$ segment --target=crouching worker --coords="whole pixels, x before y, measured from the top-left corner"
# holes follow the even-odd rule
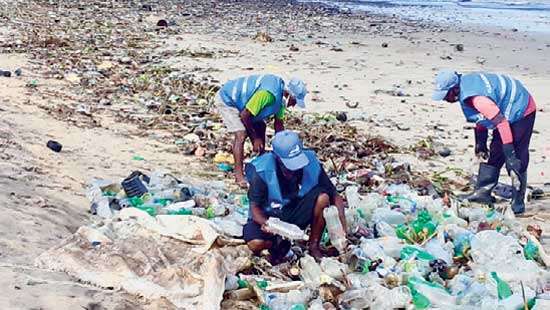
[[[529,145],[535,120],[536,110],[535,102],[521,82],[507,75],[484,73],[459,74],[453,71],[441,71],[436,78],[436,89],[433,96],[433,100],[444,100],[448,102],[460,102],[461,107],[468,122],[476,123],[475,134],[476,143],[475,152],[478,157],[488,158],[487,162],[480,165],[475,192],[463,198],[476,202],[489,204],[496,201],[491,194],[498,182],[501,167],[505,165],[512,180],[513,193],[511,206],[515,214],[522,214],[525,210],[525,198],[527,183],[527,171],[529,160]],[[494,129],[490,149],[487,151],[487,129]]]
[[[309,254],[318,259],[322,257],[319,242],[325,226],[323,210],[331,205],[335,205],[338,209],[340,220],[345,230],[344,203],[342,197],[337,194],[336,190],[313,151],[304,149],[297,133],[285,130],[277,133],[274,137],[272,143],[273,151],[263,154],[247,165],[246,174],[249,184],[248,196],[250,203],[250,211],[248,223],[244,226],[243,235],[248,246],[257,256],[265,249],[269,250],[272,263],[277,264],[285,257],[291,246],[290,242],[267,232],[265,224],[269,217],[277,217],[286,222],[294,224],[305,230],[311,224],[311,231],[309,237]]]

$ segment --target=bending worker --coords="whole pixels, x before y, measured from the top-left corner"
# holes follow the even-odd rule
[[[440,71],[435,80],[436,88],[433,96],[433,100],[444,100],[448,102],[460,102],[464,114],[468,122],[476,123],[475,132],[476,156],[488,159],[486,163],[480,164],[477,182],[474,192],[465,198],[471,201],[489,204],[496,201],[491,193],[498,182],[501,167],[505,164],[512,181],[512,209],[517,215],[526,211],[524,202],[527,183],[527,170],[529,159],[529,145],[535,120],[536,110],[535,102],[521,82],[507,75],[483,73],[459,74],[453,71]],[[487,150],[487,129],[495,129],[489,150]]]
[[[266,120],[274,115],[274,128],[276,132],[284,130],[283,121],[286,107],[298,106],[304,108],[305,106],[304,99],[307,92],[304,82],[298,79],[291,79],[286,88],[283,79],[271,74],[264,75],[251,75],[228,81],[222,87],[216,100],[217,107],[229,132],[234,133],[233,154],[235,162],[235,178],[238,185],[245,188],[247,184],[243,174],[244,143],[248,135],[253,145],[253,151],[259,154],[264,153],[265,143]]]
[[[258,256],[265,248],[269,250],[272,262],[277,263],[287,254],[290,248],[290,242],[269,233],[265,225],[269,217],[279,217],[282,221],[294,224],[304,229],[311,224],[311,231],[309,237],[309,253],[318,260],[322,255],[319,244],[325,222],[322,210],[331,205],[338,207],[339,217],[345,232],[344,200],[337,194],[336,190],[313,151],[304,149],[297,133],[285,130],[277,133],[272,142],[273,151],[263,154],[247,165],[246,174],[250,184],[248,194],[250,205],[250,212],[248,221],[243,230],[244,239],[251,250]]]

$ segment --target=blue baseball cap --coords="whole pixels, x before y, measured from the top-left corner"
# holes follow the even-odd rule
[[[276,133],[272,141],[273,151],[277,157],[279,157],[282,162],[287,169],[294,171],[301,169],[309,164],[309,160],[303,151],[303,145],[297,133],[287,130]]]
[[[455,71],[447,70],[442,70],[436,75],[434,85],[435,83],[435,89],[431,99],[439,101],[444,99],[450,89],[459,84],[460,81],[459,76]]]
[[[296,100],[296,105],[300,107],[301,108],[305,108],[305,102],[304,100],[307,93],[307,91],[305,83],[300,79],[296,78],[292,78],[289,82],[287,87],[289,92]]]

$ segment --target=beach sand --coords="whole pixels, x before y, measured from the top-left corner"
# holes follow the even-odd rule
[[[347,111],[350,121],[370,134],[381,136],[401,146],[412,145],[428,137],[450,148],[452,155],[422,161],[407,153],[397,157],[410,163],[414,170],[433,172],[456,166],[474,174],[478,166],[473,154],[473,130],[466,123],[457,104],[439,103],[431,101],[432,80],[438,69],[448,68],[463,72],[482,70],[508,74],[522,81],[538,103],[537,119],[531,143],[531,160],[529,168],[529,183],[539,185],[550,180],[550,140],[547,134],[550,124],[550,95],[547,91],[550,80],[550,35],[495,29],[478,29],[460,30],[360,13],[339,13],[330,9],[267,1],[259,4],[251,1],[166,1],[166,5],[144,14],[141,23],[153,23],[162,18],[175,22],[181,31],[171,35],[170,31],[153,34],[160,63],[180,68],[198,76],[210,76],[221,82],[237,76],[254,73],[276,73],[286,78],[297,76],[305,80],[310,91],[306,112]],[[35,257],[90,221],[84,185],[94,177],[118,180],[135,170],[167,169],[177,175],[193,175],[204,168],[194,158],[179,155],[173,144],[161,141],[162,132],[145,133],[135,125],[121,122],[115,117],[116,106],[106,110],[98,109],[92,118],[102,126],[90,126],[58,117],[44,108],[78,103],[81,93],[70,93],[73,89],[66,81],[47,78],[28,54],[0,54],[0,68],[23,68],[23,77],[0,78],[0,213],[0,282],[4,288],[0,298],[0,307],[6,309],[104,309],[159,308],[158,304],[150,304],[135,297],[74,282],[66,275],[34,269],[32,262]],[[72,95],[66,98],[53,98],[24,85],[36,78],[47,89],[56,89]],[[5,44],[17,37],[18,20],[10,20],[7,27],[0,28],[0,43]],[[44,146],[49,139],[61,141],[65,149],[60,153],[53,153]],[[550,221],[547,202],[535,204],[540,217]],[[206,57],[176,56],[180,51],[213,52]],[[253,39],[258,32],[265,32],[274,39],[271,43]],[[537,222],[548,232],[550,225],[530,218],[524,223]],[[359,103],[356,109],[347,108],[346,102]],[[141,155],[146,161],[132,161],[134,155]],[[455,44],[463,44],[464,51],[456,51]]]

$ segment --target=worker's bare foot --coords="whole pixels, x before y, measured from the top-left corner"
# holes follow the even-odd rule
[[[309,253],[316,261],[320,261],[323,256],[322,252],[318,244],[311,244],[309,247]]]
[[[245,189],[248,187],[248,184],[246,180],[242,174],[235,173],[235,181],[238,186]]]

